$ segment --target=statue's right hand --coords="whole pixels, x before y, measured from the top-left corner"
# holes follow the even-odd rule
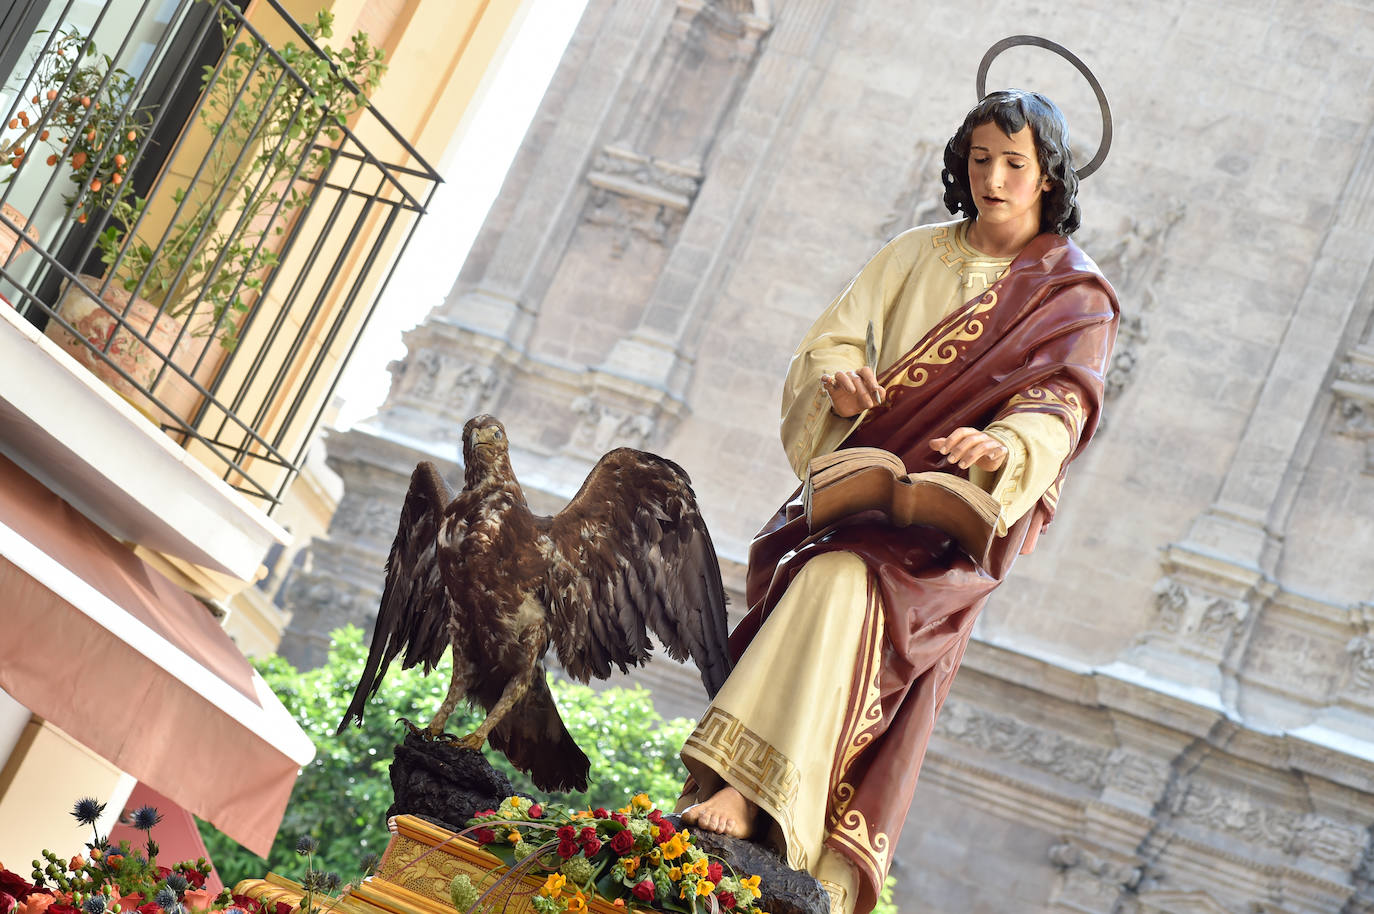
[[[842,418],[851,418],[880,404],[885,397],[885,389],[877,383],[873,370],[867,365],[855,371],[843,371],[821,375],[821,382],[831,401],[832,412]]]

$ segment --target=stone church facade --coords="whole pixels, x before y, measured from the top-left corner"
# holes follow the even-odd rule
[[[1168,0],[1155,4],[978,0],[945,9],[915,0],[592,0],[449,300],[410,334],[386,404],[373,421],[329,438],[330,460],[347,484],[334,524],[290,586],[295,616],[283,652],[299,663],[319,662],[331,628],[347,620],[370,626],[397,512],[416,460],[436,459],[456,481],[461,423],[486,410],[507,423],[517,471],[537,511],[555,511],[605,449],[625,444],[672,457],[691,472],[738,608],[748,540],[795,485],[776,438],[779,384],[793,347],[815,316],[880,245],[905,226],[947,217],[939,204],[940,151],[972,99],[980,53],[1004,35],[1035,31],[1078,50],[1108,89],[1117,117],[1115,147],[1103,170],[1083,183],[1083,245],[1119,288],[1123,313],[1104,430],[1068,480],[1058,518],[986,608],[938,727],[894,865],[901,911],[1168,914],[1374,913],[1374,233],[1374,7],[1330,0],[1306,4]],[[997,60],[988,83],[1043,89],[1060,102],[1090,156],[1099,130],[1093,96],[1067,64],[1021,48]],[[702,699],[689,671],[664,662],[642,674],[668,713],[698,714]]]

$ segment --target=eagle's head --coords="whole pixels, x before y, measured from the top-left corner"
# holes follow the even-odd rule
[[[471,482],[474,476],[484,476],[493,468],[504,464],[508,457],[508,444],[504,427],[495,417],[485,414],[471,418],[465,425],[463,432],[463,459],[466,474]]]

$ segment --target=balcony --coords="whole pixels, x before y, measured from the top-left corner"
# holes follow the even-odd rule
[[[343,41],[331,58],[322,49],[327,23],[304,29],[276,2],[254,4],[248,17],[230,2],[116,2],[101,6],[33,4],[31,27],[0,36],[0,65],[6,91],[0,102],[0,378],[0,450],[115,536],[242,579],[250,579],[268,546],[285,535],[269,514],[296,473],[340,372],[440,177],[381,115],[358,98],[373,69],[365,48]]]

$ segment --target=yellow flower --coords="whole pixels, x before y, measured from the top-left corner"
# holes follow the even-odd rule
[[[623,815],[628,815],[631,811],[631,807],[627,805],[617,809],[617,813],[618,812]]]
[[[619,863],[624,869],[627,877],[633,876],[637,871],[640,865],[640,857],[628,857],[626,858],[620,858]]]
[[[540,889],[540,894],[552,898],[559,898],[566,883],[566,877],[560,873],[554,873],[547,878],[544,884]]]
[[[676,866],[669,869],[669,878],[673,881],[679,881],[682,876],[682,869]]]
[[[647,856],[651,865],[658,866],[662,861],[661,848],[654,848]]]
[[[686,870],[702,877],[706,877],[709,873],[709,863],[705,856],[686,866]]]
[[[751,875],[741,879],[741,885],[751,893],[755,899],[761,898],[760,881],[759,875]]]
[[[520,841],[522,836],[518,830],[512,829],[506,837],[510,844],[515,844]]]
[[[675,835],[668,841],[659,847],[664,858],[669,861],[676,859],[684,854],[686,849],[682,840],[679,835]]]
[[[703,879],[697,883],[696,891],[698,896],[708,896],[715,890],[715,883]]]
[[[507,800],[513,808],[517,810],[521,809],[526,802],[526,800],[519,796],[511,796]]]
[[[578,914],[587,910],[587,905],[585,897],[580,890],[576,892],[575,897],[569,900],[567,910],[571,914]]]
[[[639,793],[632,797],[631,804],[634,808],[642,809],[647,811],[653,808],[653,804],[646,793]]]

